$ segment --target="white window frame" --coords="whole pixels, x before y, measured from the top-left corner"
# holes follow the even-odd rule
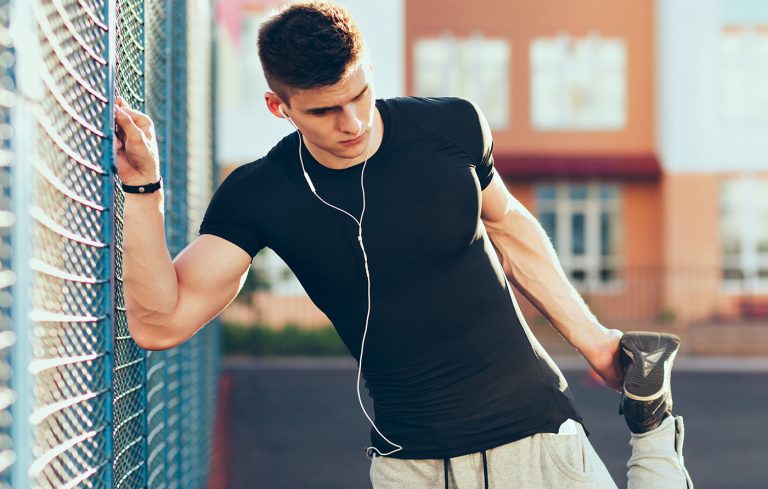
[[[423,37],[415,40],[412,49],[414,95],[427,97],[442,96],[457,96],[470,99],[479,106],[492,129],[501,130],[508,128],[511,124],[511,80],[509,74],[511,63],[511,42],[506,38],[485,37],[480,31],[466,37],[458,37],[447,31],[439,37]],[[429,46],[443,48],[440,59],[430,59],[423,49]],[[488,58],[493,52],[502,52],[503,61]],[[487,69],[498,69],[498,80],[488,75]],[[493,82],[500,80],[501,86],[498,90],[492,90]],[[497,50],[487,50],[482,47],[491,42]],[[439,73],[440,86],[434,86],[435,73]],[[433,73],[424,73],[431,69]]]
[[[721,252],[721,271],[722,291],[727,294],[737,295],[750,294],[768,294],[768,278],[760,279],[758,273],[760,269],[768,269],[768,253],[761,254],[758,249],[758,240],[754,223],[760,218],[757,214],[755,202],[761,195],[760,186],[768,187],[768,179],[751,176],[743,176],[739,178],[724,181],[723,184],[734,184],[740,187],[736,193],[739,197],[737,211],[741,218],[741,222],[738,226],[741,245],[741,252],[737,254],[726,254],[723,248]],[[744,279],[726,279],[724,272],[726,268],[741,270]],[[723,238],[724,217],[721,211],[720,235],[721,243]],[[721,206],[724,206],[724,192],[721,186],[720,197]]]
[[[718,72],[718,83],[719,93],[717,99],[720,116],[726,121],[732,123],[768,123],[768,94],[765,87],[768,83],[768,70],[765,60],[768,55],[768,25],[755,25],[745,24],[737,26],[724,26],[720,34],[718,50],[720,65]]]
[[[586,36],[574,37],[565,32],[556,35],[533,39],[529,46],[530,86],[530,126],[538,131],[621,131],[627,127],[628,99],[628,68],[627,43],[623,38],[603,37],[595,31]],[[581,110],[569,100],[574,93],[581,93],[587,109]]]
[[[556,192],[554,201],[544,202],[536,197],[536,206],[537,218],[544,212],[554,212],[556,216],[557,243],[553,243],[562,267],[572,284],[580,291],[591,293],[604,293],[617,294],[624,291],[623,268],[621,257],[622,219],[622,189],[620,184],[595,181],[580,182],[558,181],[536,185],[535,190],[544,185],[551,185],[555,187]],[[618,254],[610,257],[602,257],[600,251],[600,225],[601,213],[606,210],[617,216],[615,228],[611,231],[616,234]],[[570,230],[571,219],[575,212],[583,213],[585,217],[585,255],[575,257],[572,253],[572,238]],[[587,189],[587,198],[583,201],[571,200],[570,191],[572,185],[584,185]],[[617,194],[615,199],[605,200],[600,199],[601,186],[611,185],[616,187]],[[607,267],[616,271],[616,278],[607,282],[600,281],[600,270]],[[572,278],[571,273],[575,269],[585,270],[586,280],[582,282]]]

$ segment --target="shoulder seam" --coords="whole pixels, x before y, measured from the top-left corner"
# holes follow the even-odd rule
[[[392,99],[396,102],[393,105],[405,118],[425,131],[446,141],[447,141],[460,148],[466,153],[472,163],[476,165],[480,162],[474,160],[475,159],[471,153],[471,151],[462,144],[457,141],[452,139],[445,135],[438,132],[433,129],[426,127],[421,123],[415,120],[398,106],[400,102],[396,99]],[[466,100],[459,97],[450,97],[459,100],[467,102]]]

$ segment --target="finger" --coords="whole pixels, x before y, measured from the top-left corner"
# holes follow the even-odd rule
[[[115,116],[116,129],[121,129],[125,132],[126,127],[130,127],[132,126],[138,129],[138,127],[130,116],[125,110],[125,109],[120,107],[116,107],[114,112]]]
[[[116,99],[116,104],[120,107],[124,107],[127,105],[125,100],[123,97],[119,96]]]
[[[121,108],[117,108],[115,115],[115,119],[125,134],[125,139],[132,139],[141,138],[144,133],[127,113]]]
[[[139,129],[143,132],[146,137],[151,139],[155,137],[154,134],[154,127],[152,119],[145,114],[137,110],[132,109],[128,106],[122,108],[122,110],[126,112],[131,118]]]
[[[131,119],[135,122],[138,127],[143,128],[147,128],[152,126],[153,122],[147,115],[137,110],[132,109],[128,106],[124,106],[120,108],[129,115]]]

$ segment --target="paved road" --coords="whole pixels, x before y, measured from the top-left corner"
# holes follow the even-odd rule
[[[231,381],[228,411],[227,487],[233,489],[349,489],[370,488],[368,477],[369,463],[362,452],[368,438],[368,428],[358,404],[355,388],[356,370],[348,361],[295,362],[227,362],[223,372]],[[708,371],[707,362],[691,362],[692,368],[676,370],[673,379],[676,411],[684,415],[687,429],[685,450],[686,462],[697,489],[768,489],[768,370],[761,368],[756,370],[738,361],[712,363],[719,371]],[[563,361],[561,365],[592,435],[591,440],[620,487],[626,487],[625,465],[629,455],[628,431],[617,411],[617,393],[592,384],[578,362]]]

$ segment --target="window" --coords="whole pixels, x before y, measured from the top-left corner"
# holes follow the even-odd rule
[[[721,186],[721,220],[720,225],[722,260],[722,272],[723,286],[726,291],[740,293],[768,292],[768,179],[744,178],[724,181]]]
[[[603,38],[596,34],[581,38],[573,38],[563,34],[555,37],[535,39],[530,46],[531,86],[531,123],[534,128],[541,131],[572,130],[622,130],[626,124],[626,44],[622,39]]]
[[[758,0],[730,0],[722,2],[722,23],[718,51],[720,65],[717,71],[719,97],[718,95],[719,112],[728,122],[764,122],[768,120],[768,62],[768,3]]]
[[[458,96],[470,99],[480,107],[492,128],[504,128],[510,124],[509,79],[509,68],[510,48],[507,40],[486,38],[479,34],[466,38],[456,38],[451,35],[445,35],[439,38],[417,40],[414,45],[413,57],[414,67],[414,87],[415,95],[428,97],[439,96]]]
[[[550,238],[565,272],[577,288],[588,291],[616,289],[620,284],[620,221],[621,199],[619,186],[615,184],[583,183],[568,183],[563,182],[554,184],[540,184],[535,189],[538,218]]]

